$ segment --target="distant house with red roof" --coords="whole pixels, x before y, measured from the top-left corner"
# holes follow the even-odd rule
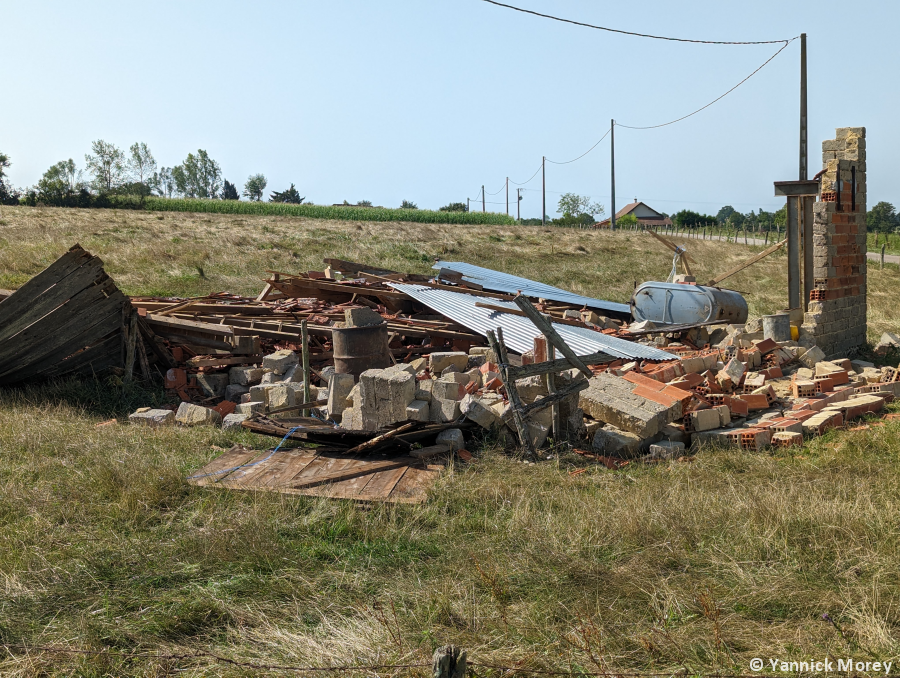
[[[634,216],[640,225],[651,227],[660,227],[671,226],[672,222],[669,218],[640,201],[636,201],[627,205],[616,213],[617,220],[629,214]],[[610,218],[595,224],[593,228],[610,228]]]

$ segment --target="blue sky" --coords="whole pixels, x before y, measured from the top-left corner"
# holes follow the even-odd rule
[[[396,207],[404,198],[429,208],[477,197],[484,183],[490,201],[504,203],[504,178],[522,183],[539,167],[542,155],[561,162],[582,154],[604,134],[611,118],[628,125],[651,125],[677,118],[711,101],[750,73],[777,50],[777,45],[725,46],[683,44],[616,35],[523,15],[478,0],[300,1],[160,0],[152,4],[116,1],[0,0],[0,47],[5,82],[0,100],[0,148],[14,160],[9,176],[16,186],[33,185],[52,163],[71,157],[81,166],[94,138],[124,146],[146,141],[161,165],[172,166],[201,147],[220,163],[225,177],[241,186],[250,173],[264,172],[273,191],[293,184],[312,201],[323,204],[364,199]],[[891,168],[900,148],[897,130],[900,2],[701,1],[620,3],[595,0],[511,0],[511,4],[587,22],[628,30],[710,40],[771,40],[809,34],[810,174],[821,166],[820,145],[839,125],[868,127],[869,206],[882,199],[900,203]],[[777,209],[784,201],[773,197],[772,181],[797,178],[799,39],[743,86],[707,110],[683,122],[653,131],[616,130],[617,206],[638,198],[669,214],[684,208],[713,213],[726,203],[746,212],[753,208]],[[586,194],[609,207],[609,140],[578,162],[547,167],[548,210],[552,215],[560,192]],[[540,217],[540,174],[524,192],[523,217]],[[487,207],[504,212],[505,203]]]

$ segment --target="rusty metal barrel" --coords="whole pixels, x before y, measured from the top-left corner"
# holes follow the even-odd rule
[[[351,374],[358,379],[359,375],[367,369],[381,369],[389,367],[392,363],[388,346],[388,335],[386,322],[376,325],[358,327],[332,328],[332,339],[334,355],[335,371],[340,374]]]

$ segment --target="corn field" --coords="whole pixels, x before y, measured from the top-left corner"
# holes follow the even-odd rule
[[[499,213],[473,212],[447,212],[417,209],[400,209],[347,206],[325,206],[317,205],[198,199],[172,199],[156,197],[147,197],[143,209],[154,211],[200,212],[276,216],[290,216],[337,220],[390,222],[395,221],[428,223],[504,225],[516,224],[512,217]]]

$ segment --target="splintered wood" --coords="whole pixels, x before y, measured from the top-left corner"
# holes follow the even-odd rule
[[[238,490],[254,490],[362,501],[414,504],[425,502],[428,491],[444,467],[440,464],[429,464],[411,456],[380,459],[365,458],[357,455],[322,452],[315,449],[298,449],[280,450],[276,452],[253,450],[236,445],[191,475],[187,481],[195,486],[221,487]]]

